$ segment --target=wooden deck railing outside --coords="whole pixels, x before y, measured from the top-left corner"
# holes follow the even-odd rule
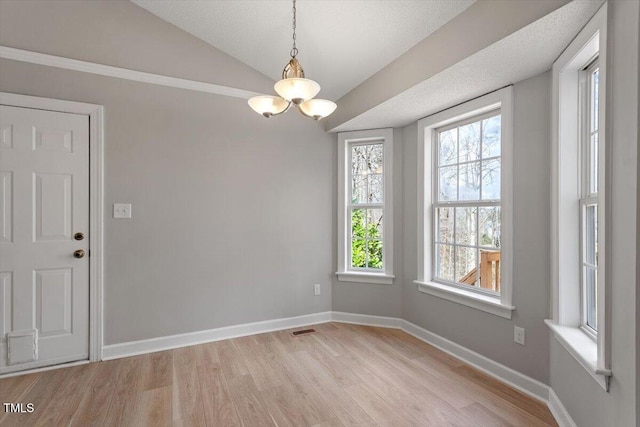
[[[498,292],[500,291],[500,251],[480,250],[480,262],[479,266],[480,270],[480,287],[486,289]],[[461,283],[475,286],[478,276],[477,278],[478,267],[475,267],[462,277],[459,281]]]

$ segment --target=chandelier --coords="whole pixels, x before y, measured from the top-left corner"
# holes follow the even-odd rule
[[[294,104],[300,113],[315,120],[319,120],[333,113],[337,106],[334,102],[322,99],[313,99],[320,92],[320,86],[317,82],[305,78],[304,70],[296,57],[298,53],[296,45],[296,0],[293,0],[293,44],[290,54],[291,58],[282,73],[282,79],[274,84],[274,89],[280,96],[263,95],[250,98],[247,103],[253,110],[267,118],[287,112]]]

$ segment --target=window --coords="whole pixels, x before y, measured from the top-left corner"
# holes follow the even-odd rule
[[[420,291],[510,319],[513,308],[511,304],[511,204],[512,196],[511,155],[512,88],[508,87],[428,117],[419,121],[418,186],[419,203],[418,246],[419,256],[417,285]]]
[[[391,176],[393,148],[392,129],[339,133],[339,242],[338,279],[344,281],[365,282],[387,284],[392,283],[393,277],[392,183]]]
[[[597,283],[598,239],[597,225],[598,211],[598,111],[599,65],[596,59],[581,74],[582,79],[581,90],[583,111],[581,125],[581,183],[580,213],[581,245],[580,257],[581,269],[581,303],[582,309],[581,324],[585,331],[592,335],[597,333]]]
[[[349,253],[349,268],[356,271],[368,271],[377,272],[384,271],[384,258],[383,254],[384,242],[383,233],[384,213],[384,193],[383,140],[361,143],[350,143],[349,152],[350,176],[349,175],[350,191],[347,216],[349,220],[348,230],[351,249]]]
[[[437,149],[433,179],[436,183],[436,199],[433,204],[434,236],[433,262],[435,267],[434,280],[496,294],[500,293],[500,174],[501,170],[500,141],[501,116],[498,110],[436,130]]]
[[[607,391],[610,377],[609,354],[610,341],[606,321],[607,272],[605,243],[608,232],[606,200],[609,181],[604,159],[609,149],[605,138],[606,26],[606,5],[604,5],[571,43],[553,65],[552,142],[552,223],[551,231],[552,269],[552,318],[546,321],[558,341],[591,375]]]

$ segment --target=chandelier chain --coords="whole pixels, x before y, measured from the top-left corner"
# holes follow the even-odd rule
[[[293,46],[291,50],[290,55],[294,59],[298,53],[298,50],[296,46],[296,0],[293,0],[293,9],[292,7],[293,14],[293,18],[292,23],[293,33],[292,37],[293,41]]]

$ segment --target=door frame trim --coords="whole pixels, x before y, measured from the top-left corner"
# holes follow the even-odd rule
[[[100,105],[30,96],[4,92],[0,92],[0,104],[10,106],[77,114],[86,115],[89,119],[89,194],[90,207],[89,217],[90,225],[89,234],[90,238],[89,243],[90,256],[89,261],[89,361],[102,361],[103,341],[103,264],[104,181],[104,107]]]

